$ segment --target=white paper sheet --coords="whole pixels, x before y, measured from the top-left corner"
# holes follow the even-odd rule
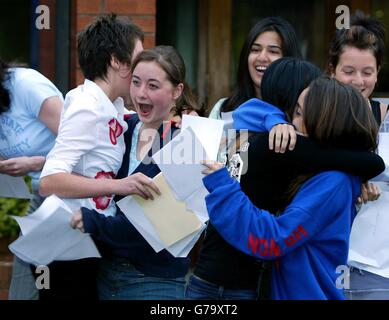
[[[383,172],[379,175],[371,180],[372,181],[384,181],[389,182],[389,133],[384,132],[380,132],[379,134],[379,138],[378,153],[383,159],[385,163],[386,167],[384,172]]]
[[[29,262],[35,265],[46,265],[53,261],[64,252],[65,252],[68,246],[73,246],[78,243],[83,235],[70,227],[70,221],[71,215],[66,211],[58,207],[50,216],[43,221],[35,228],[29,231],[27,235],[19,238],[10,245],[10,250],[17,256],[19,252],[29,259]],[[67,241],[66,242],[58,241],[59,239]]]
[[[207,156],[205,151],[196,135],[190,127],[189,127],[178,135],[159,151],[154,154],[152,158],[159,167],[173,191],[177,199],[183,201],[199,189],[203,187],[202,178],[205,176],[201,173],[205,168],[200,162],[203,160],[209,159]]]
[[[378,200],[364,204],[358,213],[353,223],[350,238],[349,264],[367,271],[389,278],[389,234],[388,230],[389,222],[389,188],[387,183],[376,183],[383,191]]]
[[[56,208],[62,207],[65,211],[71,212],[67,205],[59,198],[55,195],[51,195],[53,196],[48,197],[35,212],[29,215],[21,217],[17,216],[10,216],[17,221],[21,229],[22,235],[27,235],[30,231],[38,226],[42,222],[51,215]]]
[[[0,198],[9,198],[30,199],[31,195],[29,191],[28,187],[25,182],[23,177],[15,177],[8,175],[4,174],[0,174]]]
[[[41,206],[33,214],[23,217],[14,217],[21,227],[23,235],[9,245],[9,249],[22,260],[35,265],[46,265],[55,260],[75,260],[90,257],[101,257],[97,249],[90,236],[72,228],[70,224],[72,213],[63,201],[54,195],[45,199]]]
[[[61,261],[67,261],[74,260],[74,257],[91,258],[100,258],[101,256],[91,237],[87,234],[85,234],[86,236],[73,246],[64,251],[61,255],[56,258],[56,260]]]
[[[204,222],[208,221],[209,218],[206,206],[205,198],[209,193],[206,188],[203,186],[197,190],[185,200],[185,202],[187,209],[192,211],[195,212],[199,219]]]
[[[221,139],[223,132],[223,128],[225,125],[225,121],[221,120],[207,118],[195,116],[187,115],[183,115],[182,120],[182,124],[181,129],[184,130],[190,127],[196,135],[201,143],[210,160],[216,161],[217,157]],[[232,119],[232,112],[231,114],[231,121]],[[226,115],[227,119],[228,119],[228,115]]]
[[[115,203],[118,205],[118,206],[128,219],[156,252],[160,252],[165,247],[162,241],[158,236],[156,231],[149,220],[148,220],[139,204],[136,202],[132,196],[128,196]]]
[[[208,220],[208,214],[205,203],[205,196],[209,194],[202,182],[204,175],[202,172],[206,167],[198,162],[209,158],[205,156],[201,159],[201,155],[205,153],[203,146],[190,126],[186,129],[179,134],[174,141],[174,139],[161,150],[153,156],[153,160],[156,162],[176,197],[177,200],[185,202],[187,209],[195,212],[203,220]],[[191,164],[184,164],[168,163],[161,160],[169,158],[169,153],[172,153],[175,147],[179,144],[197,146],[193,148],[199,151],[200,155],[195,157],[197,159],[195,163]],[[181,146],[181,149],[186,149],[189,147]]]

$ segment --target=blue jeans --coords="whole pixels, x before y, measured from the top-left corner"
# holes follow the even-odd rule
[[[202,279],[194,275],[192,275],[189,280],[185,293],[185,298],[189,300],[256,300],[258,296],[257,290],[243,289],[229,289],[222,286],[217,285]]]
[[[149,276],[142,273],[136,269],[127,259],[115,258],[111,259],[103,258],[100,264],[97,280],[98,291],[100,300],[175,300],[184,299],[185,277],[173,278],[165,278]]]
[[[389,279],[367,271],[358,269],[359,268],[350,267],[350,289],[346,289],[345,292],[346,299],[351,300],[389,300]]]
[[[38,300],[39,297],[38,290],[35,283],[35,279],[33,275],[29,264],[24,262],[15,256],[13,262],[13,266],[10,286],[9,291],[9,300]],[[37,210],[42,203],[44,199],[37,192],[34,192],[27,211],[26,215],[30,214]]]

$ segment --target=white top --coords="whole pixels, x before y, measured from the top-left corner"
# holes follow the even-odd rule
[[[132,138],[131,148],[129,156],[129,165],[128,176],[132,174],[134,170],[138,167],[141,162],[142,161],[137,159],[137,152],[138,140],[140,129],[143,123],[140,120],[135,127],[133,131]]]
[[[232,115],[233,111],[227,112],[220,112],[221,107],[228,98],[220,98],[213,107],[210,114],[209,113],[209,118],[213,119],[222,120],[224,121],[223,134],[222,138],[221,149],[219,150],[218,159],[219,162],[225,163],[226,159],[227,150],[227,146],[232,142],[227,139],[233,139],[236,137],[234,128],[233,127],[233,120]],[[229,134],[229,129],[231,131]]]
[[[220,98],[213,107],[208,117],[208,118],[220,120],[221,119],[221,114],[220,110],[222,105],[227,98]]]
[[[55,136],[45,124],[39,120],[39,115],[42,105],[47,98],[57,96],[63,101],[63,96],[51,81],[38,72],[32,69],[22,68],[9,68],[9,75],[3,83],[5,87],[9,90],[11,101],[9,110],[0,115],[0,157],[7,159],[24,156],[46,156],[50,149],[54,146]],[[37,190],[40,174],[40,172],[30,172],[33,190]]]
[[[100,87],[91,81],[85,80],[84,84],[70,91],[66,96],[57,138],[55,145],[48,155],[40,178],[57,173],[75,173],[87,177],[97,179],[115,177],[120,168],[125,150],[125,146],[123,134],[128,128],[124,120],[124,104],[123,99],[119,97],[112,103]],[[106,215],[115,215],[116,209],[111,196],[85,199],[65,199],[66,203],[74,210],[83,207],[96,210]]]

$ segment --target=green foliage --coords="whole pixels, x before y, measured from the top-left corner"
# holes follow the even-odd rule
[[[15,215],[20,216],[24,215],[28,207],[29,200],[17,199],[8,199],[0,198],[0,238],[13,237],[17,235],[19,231],[19,227],[15,220],[10,217],[10,215]]]
[[[23,216],[27,209],[29,204],[29,200],[20,199],[16,199],[0,198],[0,238],[14,237],[18,235],[19,231],[19,227],[17,223],[14,219],[10,217],[10,215]],[[30,179],[26,178],[25,180],[31,189]]]

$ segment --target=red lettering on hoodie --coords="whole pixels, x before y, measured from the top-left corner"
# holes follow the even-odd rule
[[[257,252],[258,252],[260,256],[264,257],[271,256],[277,257],[281,255],[281,250],[280,245],[279,247],[274,239],[270,239],[270,241],[266,239],[253,236],[250,232],[248,242],[248,248],[253,254],[257,254]]]
[[[252,254],[257,254],[257,251],[260,256],[265,257],[270,256],[279,257],[282,253],[281,247],[277,244],[273,237],[270,240],[254,236],[250,232],[248,240],[248,248]],[[305,237],[309,236],[308,232],[304,229],[302,225],[299,225],[296,230],[293,230],[291,234],[283,241],[287,247],[291,247],[295,245]]]

